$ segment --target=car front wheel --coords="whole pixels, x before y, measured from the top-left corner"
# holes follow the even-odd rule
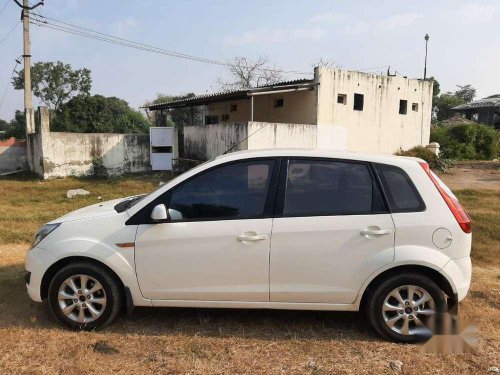
[[[369,319],[378,333],[385,338],[392,341],[410,343],[426,340],[432,336],[433,319],[436,317],[436,313],[442,313],[446,311],[446,299],[444,293],[434,281],[425,275],[418,274],[395,275],[380,283],[372,293],[367,306]]]
[[[119,285],[113,276],[105,268],[89,263],[75,263],[63,267],[53,278],[49,286],[48,298],[51,311],[60,322],[71,329],[90,330],[100,328],[112,322],[120,311],[122,304],[122,295]]]

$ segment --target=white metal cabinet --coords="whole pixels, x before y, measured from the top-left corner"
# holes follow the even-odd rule
[[[173,149],[174,127],[150,127],[150,157],[152,169],[153,171],[158,170],[172,170]]]

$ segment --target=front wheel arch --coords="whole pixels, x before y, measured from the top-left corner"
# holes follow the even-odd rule
[[[448,307],[452,312],[456,312],[458,303],[457,297],[450,283],[443,274],[436,270],[425,266],[415,265],[403,265],[401,266],[397,266],[384,271],[375,277],[368,285],[365,289],[362,296],[359,309],[365,311],[367,303],[372,293],[383,281],[392,276],[406,273],[419,274],[425,275],[435,282],[445,293],[448,299]]]
[[[48,296],[48,292],[50,283],[53,278],[59,270],[68,265],[74,263],[82,263],[80,262],[89,263],[104,268],[115,280],[117,282],[122,293],[125,293],[125,287],[122,281],[118,275],[111,268],[105,264],[93,258],[78,256],[74,256],[61,259],[49,267],[45,273],[42,278],[40,290],[40,294],[42,299],[46,299]]]

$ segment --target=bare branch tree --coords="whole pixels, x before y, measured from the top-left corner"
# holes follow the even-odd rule
[[[227,80],[219,78],[217,82],[221,89],[225,91],[251,88],[259,86],[268,85],[278,82],[282,79],[282,72],[275,66],[270,64],[268,60],[262,57],[255,61],[250,60],[244,57],[236,57],[232,60],[228,61],[229,64],[227,70],[228,76]]]
[[[313,69],[317,67],[324,67],[328,68],[337,69],[341,68],[341,65],[336,63],[333,60],[321,58],[319,60],[315,60],[311,62],[311,65]]]

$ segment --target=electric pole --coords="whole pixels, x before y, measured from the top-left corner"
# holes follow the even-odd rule
[[[29,5],[29,0],[23,0],[23,9],[22,13],[23,23],[23,47],[24,69],[24,104],[25,110],[32,108],[31,91],[31,55],[30,40]],[[29,129],[28,123],[27,125],[27,129]],[[27,117],[26,115],[26,120],[28,120]]]
[[[24,0],[22,5],[18,0],[14,0],[17,5],[22,8],[21,16],[23,23],[23,49],[24,71],[24,105],[26,117],[26,130],[29,134],[33,129],[33,124],[34,122],[32,116],[28,113],[31,108],[32,110],[31,83],[31,58],[30,35],[30,23],[29,12],[39,6],[44,4],[42,0],[35,5],[30,7],[29,0]]]

